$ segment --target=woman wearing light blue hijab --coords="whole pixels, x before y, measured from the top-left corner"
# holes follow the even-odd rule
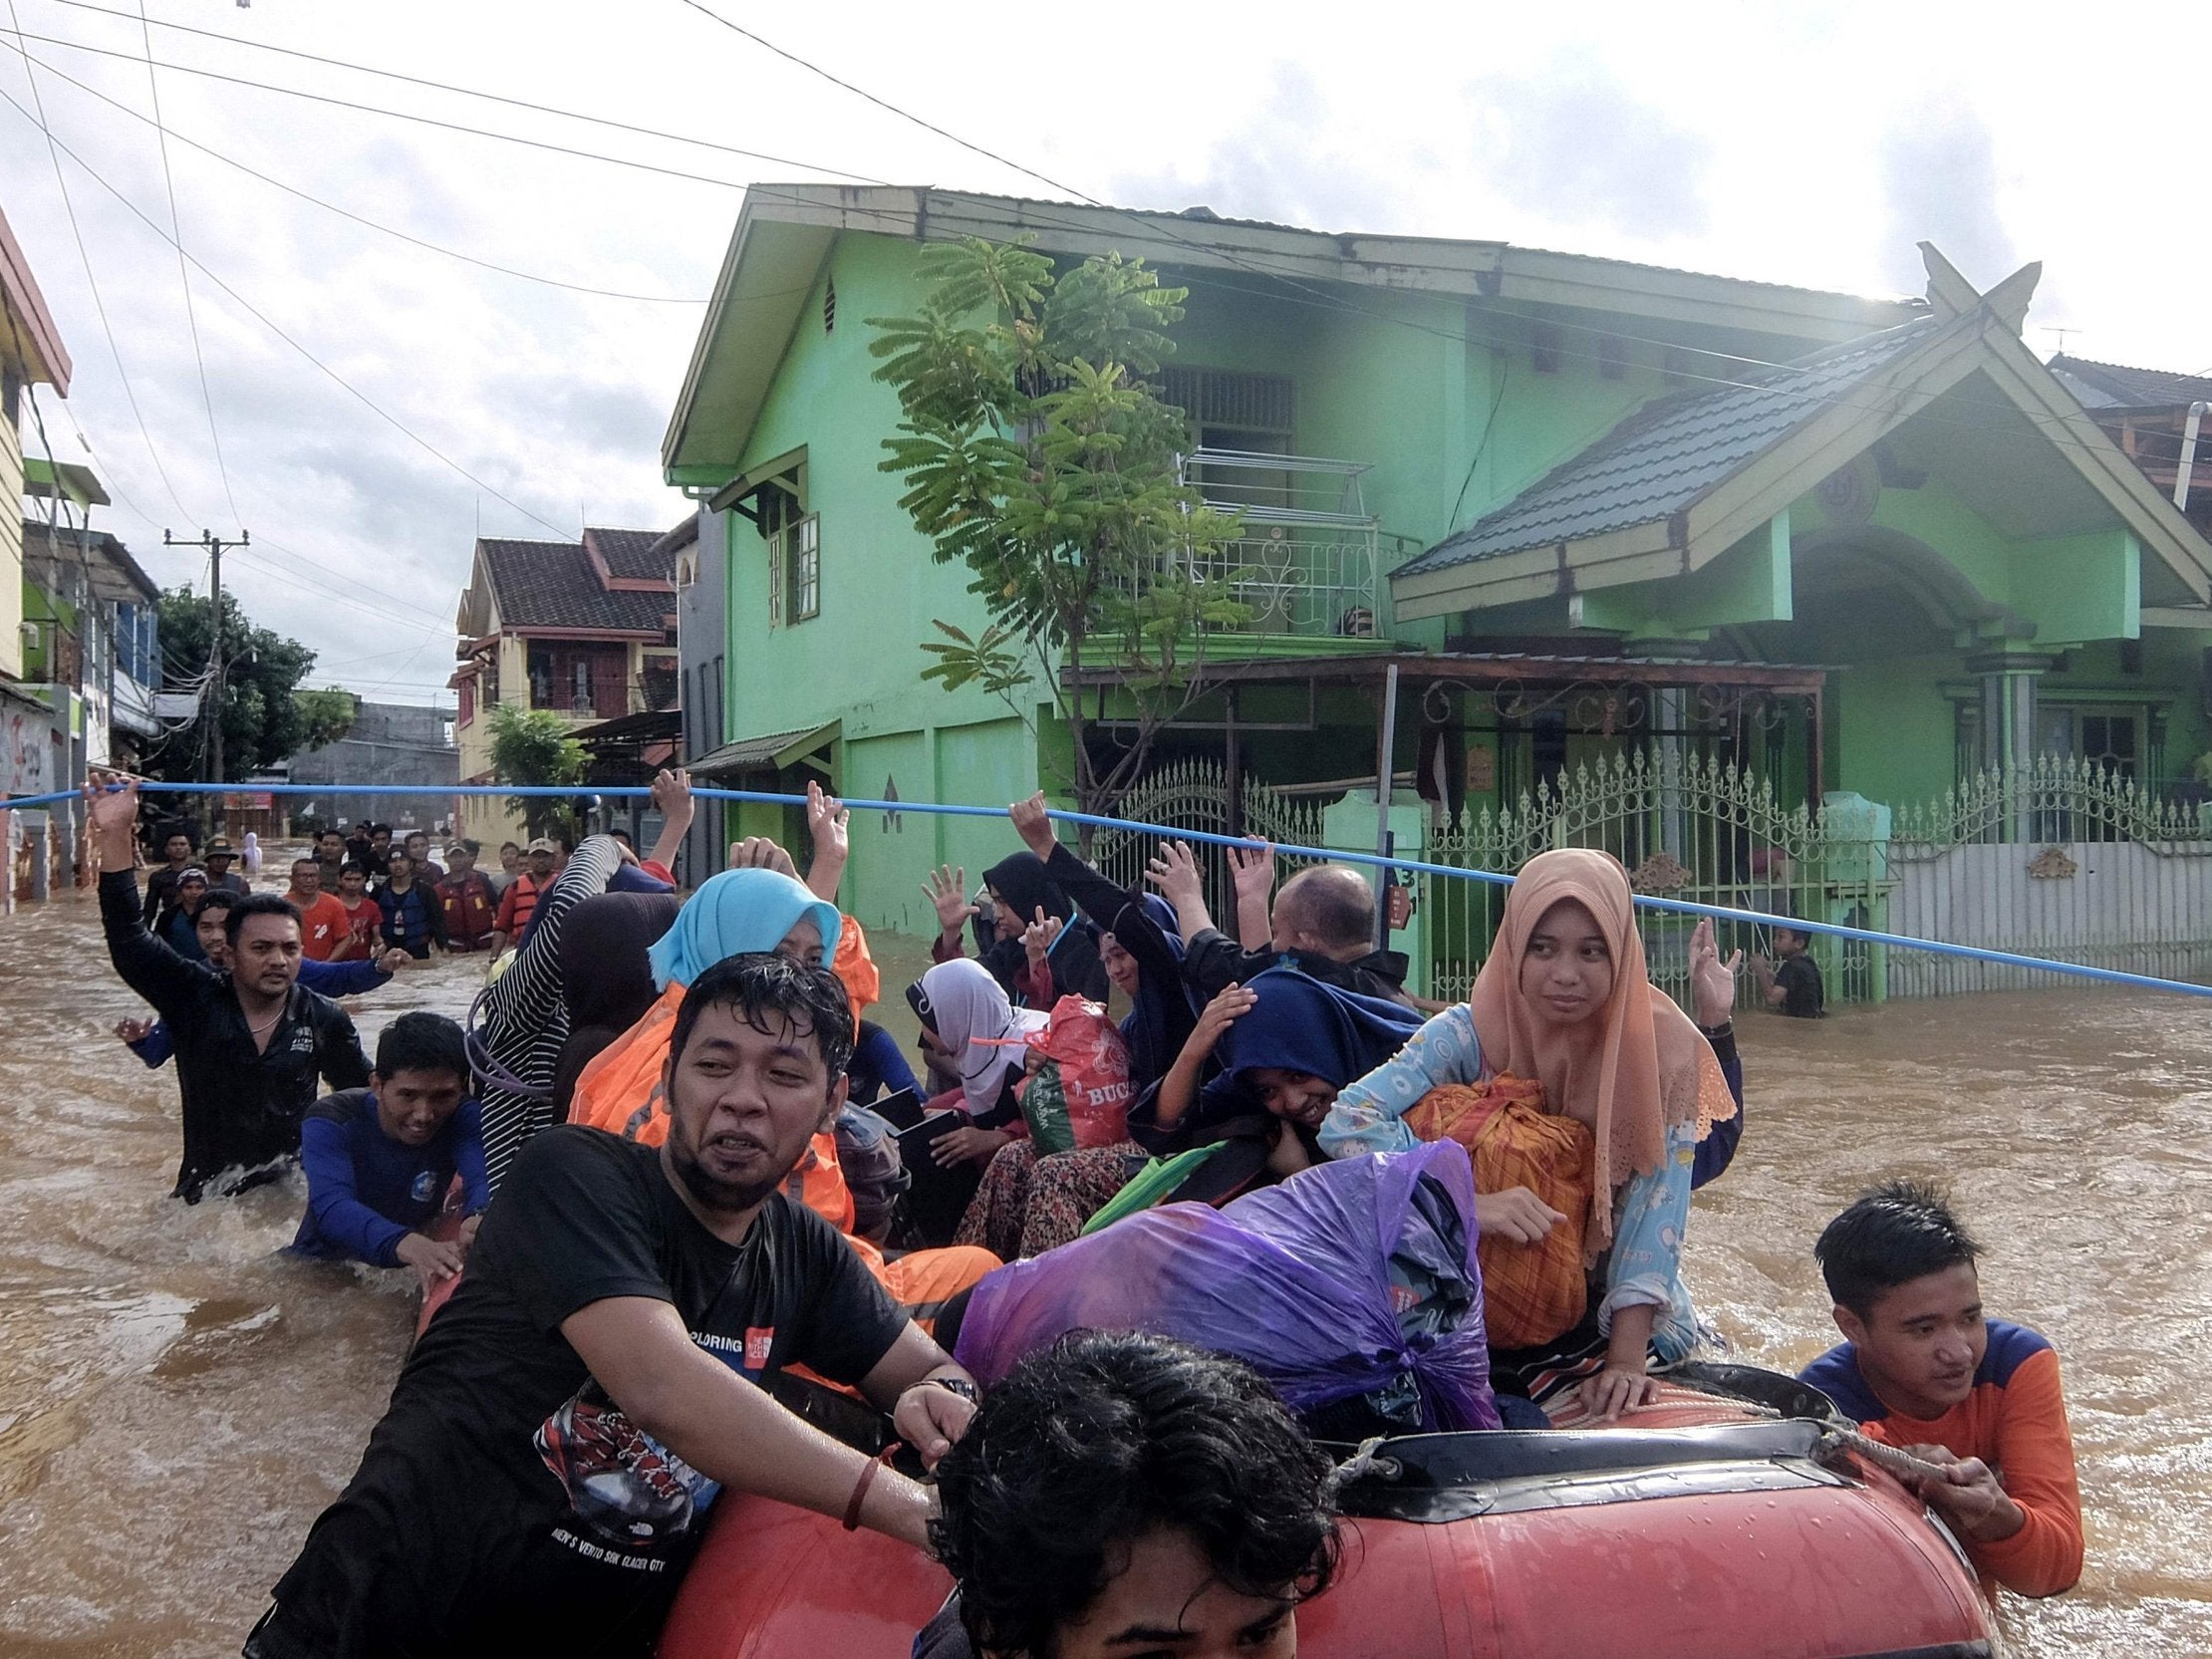
[[[780,952],[815,968],[832,962],[842,929],[839,911],[792,877],[762,867],[725,871],[710,878],[685,903],[670,931],[651,947],[649,957],[657,986],[664,991],[672,983],[688,985],[716,963],[739,954]]]

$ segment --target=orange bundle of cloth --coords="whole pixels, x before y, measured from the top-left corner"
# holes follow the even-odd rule
[[[1456,1140],[1470,1152],[1478,1194],[1493,1194],[1523,1186],[1567,1219],[1533,1245],[1487,1235],[1477,1242],[1489,1340],[1496,1349],[1531,1347],[1570,1331],[1586,1312],[1588,1291],[1583,1244],[1593,1193],[1595,1143],[1590,1131],[1572,1119],[1545,1113],[1541,1084],[1503,1073],[1480,1085],[1444,1085],[1429,1091],[1405,1116],[1406,1125],[1421,1141]]]

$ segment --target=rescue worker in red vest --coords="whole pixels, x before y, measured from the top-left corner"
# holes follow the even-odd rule
[[[490,882],[475,866],[481,850],[474,840],[458,839],[445,848],[447,868],[443,877],[435,882],[435,890],[442,912],[448,950],[455,952],[474,952],[491,944],[496,928],[498,901]]]

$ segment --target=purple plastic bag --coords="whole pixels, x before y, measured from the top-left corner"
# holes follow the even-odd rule
[[[992,1272],[977,1284],[962,1327],[957,1357],[987,1388],[1022,1358],[1075,1328],[1142,1329],[1244,1359],[1266,1377],[1294,1410],[1307,1410],[1414,1384],[1424,1429],[1498,1429],[1483,1316],[1471,1164],[1465,1148],[1450,1140],[1321,1165],[1219,1209],[1189,1202],[1141,1212],[1089,1237]],[[1416,1279],[1435,1284],[1427,1305],[1457,1313],[1447,1330],[1407,1335],[1399,1318],[1409,1264]],[[1396,1300],[1391,1263],[1394,1252],[1400,1263]]]

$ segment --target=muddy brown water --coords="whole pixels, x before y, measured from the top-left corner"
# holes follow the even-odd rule
[[[408,1277],[282,1258],[301,1210],[297,1182],[190,1209],[165,1198],[177,1154],[173,1077],[146,1070],[108,1033],[141,1006],[110,971],[86,895],[0,920],[0,1656],[230,1655],[313,1520],[350,1474],[400,1363],[413,1319]],[[1850,1010],[1815,1025],[1753,1017],[1742,1024],[1751,1104],[1743,1151],[1729,1177],[1701,1198],[1691,1228],[1692,1287],[1747,1359],[1794,1368],[1832,1340],[1807,1247],[1822,1221],[1868,1182],[1890,1172],[1946,1176],[1992,1249],[1984,1274],[1990,1307],[2050,1332],[2064,1357],[2087,1516],[2090,1561],[2081,1587],[2054,1601],[2005,1605],[2010,1653],[2071,1658],[2212,1653],[2212,1006],[2093,989],[2013,993]],[[365,1034],[412,1007],[463,1011],[480,965],[459,958],[410,971],[362,1004]],[[922,964],[890,946],[886,987]]]

